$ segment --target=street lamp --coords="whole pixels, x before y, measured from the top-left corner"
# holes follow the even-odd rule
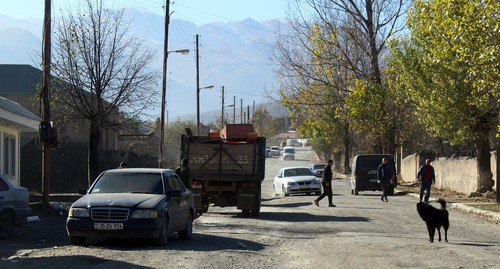
[[[162,85],[162,99],[161,104],[160,127],[160,138],[158,158],[158,162],[159,168],[162,168],[163,153],[164,139],[165,119],[165,115],[166,93],[166,87],[167,61],[168,55],[171,53],[179,53],[185,55],[189,54],[189,49],[182,49],[178,50],[166,51],[164,58],[163,78]]]
[[[213,85],[209,85],[211,86],[208,86],[200,88],[197,89],[197,135],[200,136],[200,97],[199,95],[201,90],[204,89],[211,89],[215,87]]]

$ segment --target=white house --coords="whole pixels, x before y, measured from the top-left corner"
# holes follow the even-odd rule
[[[21,149],[20,142],[22,132],[38,132],[40,121],[39,117],[15,102],[0,96],[0,174],[16,186],[20,186],[20,153]]]

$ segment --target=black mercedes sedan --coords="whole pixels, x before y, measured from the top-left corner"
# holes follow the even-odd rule
[[[181,239],[190,239],[192,235],[192,223],[196,214],[193,205],[192,192],[184,186],[178,176],[173,170],[156,168],[125,168],[108,170],[100,174],[87,192],[71,206],[66,224],[67,233],[71,244],[78,245],[83,245],[87,237],[124,238],[136,238],[153,239],[157,245],[164,245],[168,242],[168,234],[176,232]]]

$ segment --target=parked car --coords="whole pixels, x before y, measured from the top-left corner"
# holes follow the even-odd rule
[[[294,160],[295,158],[295,152],[294,147],[288,146],[283,149],[283,160]]]
[[[280,148],[277,146],[272,146],[271,149],[271,156],[275,156],[279,157],[280,155]]]
[[[309,168],[316,176],[317,177],[322,177],[323,171],[323,170],[326,166],[326,164],[311,164],[310,163]]]
[[[292,194],[298,194],[303,193],[310,194],[315,193],[319,195],[321,192],[321,185],[320,181],[313,173],[309,168],[305,167],[286,167],[280,169],[274,179],[273,187],[275,194],[279,194],[285,196]]]
[[[66,224],[67,232],[71,244],[83,245],[87,237],[136,238],[153,239],[156,244],[163,245],[167,243],[169,233],[177,232],[180,239],[190,239],[192,235],[192,222],[196,215],[194,210],[192,192],[186,188],[173,170],[156,168],[127,168],[104,171],[95,181],[87,193],[71,206]]]
[[[362,154],[354,156],[352,164],[352,172],[350,181],[351,185],[351,194],[358,195],[360,191],[378,191],[382,190],[381,186],[378,182],[377,174],[378,172],[378,167],[382,162],[383,157],[388,158],[392,173],[393,173],[394,177],[387,189],[387,194],[392,195],[394,194],[394,188],[398,185],[397,181],[395,164],[392,155],[386,154]]]
[[[14,226],[26,222],[28,217],[31,213],[31,209],[29,206],[29,194],[27,189],[23,187],[19,187],[15,186],[9,181],[0,176],[0,238],[7,238],[10,236]]]

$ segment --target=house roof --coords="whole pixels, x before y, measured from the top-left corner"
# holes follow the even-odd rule
[[[5,126],[16,129],[26,132],[30,132],[37,131],[40,121],[39,117],[17,103],[10,100],[1,96],[0,97],[0,125]]]
[[[295,139],[300,138],[299,134],[296,132],[284,132],[277,134],[273,136],[273,139]]]

